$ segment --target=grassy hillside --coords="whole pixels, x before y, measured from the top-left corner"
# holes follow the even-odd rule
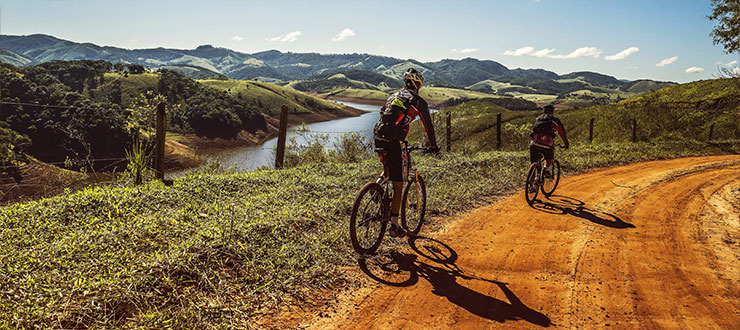
[[[341,110],[342,106],[332,102],[310,96],[292,89],[270,83],[253,81],[239,80],[205,79],[207,80],[198,80],[201,84],[221,91],[225,91],[234,97],[241,99],[247,99],[252,100],[257,103],[269,114],[279,113],[281,107],[284,105],[288,106],[292,111],[300,113],[306,113],[316,111],[336,111]]]
[[[717,140],[740,138],[740,79],[717,79],[694,82],[665,88],[610,104],[572,110],[557,110],[556,115],[565,124],[570,143],[588,143],[589,119],[595,118],[594,143],[627,142],[632,139],[632,120],[637,119],[638,127],[637,136],[639,141],[690,140],[707,141],[710,128],[714,124],[713,138]],[[445,116],[448,112],[452,114],[453,122],[453,148],[475,151],[482,150],[492,150],[496,144],[495,113],[502,112],[504,120],[502,134],[503,148],[507,150],[520,150],[527,147],[531,126],[538,113],[504,111],[496,105],[484,102],[470,102],[441,110],[436,116]],[[419,128],[412,128],[413,136],[418,136]]]

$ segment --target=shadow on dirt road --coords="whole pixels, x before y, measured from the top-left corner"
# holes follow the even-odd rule
[[[359,259],[358,262],[361,270],[374,280],[387,285],[399,287],[407,287],[417,284],[420,278],[428,281],[433,286],[432,293],[436,295],[445,297],[450,302],[461,307],[475,315],[498,322],[522,320],[544,327],[551,326],[551,321],[547,316],[526,306],[505,283],[472,275],[466,273],[456,265],[458,255],[451,247],[440,241],[431,238],[421,237],[415,237],[408,240],[414,253],[408,253],[393,251],[386,253]],[[495,284],[507,298],[508,302],[503,301],[474,290],[459,283],[460,279],[466,280],[487,282]]]
[[[554,214],[570,215],[590,221],[597,224],[613,228],[621,229],[630,228],[635,228],[635,225],[624,221],[616,215],[587,207],[584,202],[573,198],[557,195],[551,195],[544,201],[538,199],[533,203],[531,207],[539,211]]]

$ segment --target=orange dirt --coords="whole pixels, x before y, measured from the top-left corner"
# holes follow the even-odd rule
[[[645,162],[612,168],[595,170],[563,179],[554,196],[528,207],[522,192],[502,201],[476,210],[448,223],[444,230],[427,238],[410,239],[407,251],[380,251],[376,256],[357,262],[364,276],[382,284],[348,291],[331,308],[335,312],[323,313],[302,325],[319,329],[464,329],[557,327],[570,328],[605,328],[740,329],[740,156],[732,155]]]

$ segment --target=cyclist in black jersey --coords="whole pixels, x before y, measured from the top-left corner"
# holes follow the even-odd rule
[[[421,119],[429,142],[428,152],[439,152],[436,137],[427,102],[419,95],[419,91],[424,81],[422,74],[417,69],[409,68],[404,74],[404,89],[392,94],[381,110],[381,118],[374,128],[375,147],[384,149],[386,157],[381,157],[381,161],[385,163],[389,171],[388,176],[393,185],[393,198],[391,206],[391,227],[388,233],[395,238],[405,234],[399,225],[398,218],[401,205],[403,182],[401,144],[405,139],[409,129],[409,125],[418,115]]]

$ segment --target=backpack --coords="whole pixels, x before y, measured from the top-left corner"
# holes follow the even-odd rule
[[[555,133],[552,127],[553,118],[553,114],[542,114],[536,118],[535,122],[532,129],[532,135],[539,133],[548,135],[554,137]]]
[[[414,96],[412,93],[406,90],[402,90],[391,95],[386,104],[381,110],[381,117],[374,127],[374,134],[376,139],[391,141],[401,140],[402,136],[402,132],[408,122],[407,117],[408,111],[411,105],[411,101]]]

